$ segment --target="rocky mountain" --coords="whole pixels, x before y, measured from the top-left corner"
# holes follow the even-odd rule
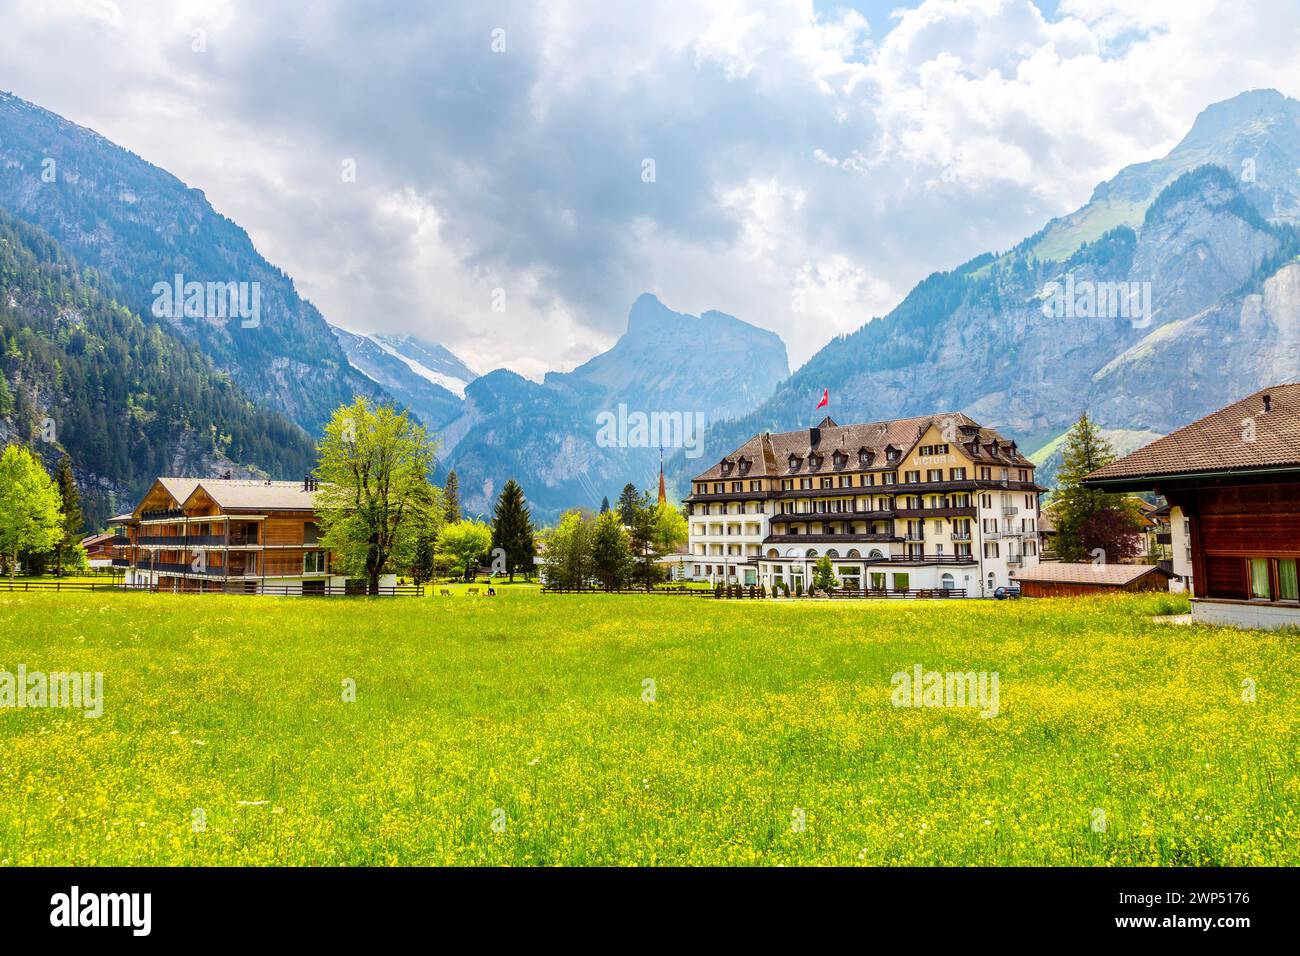
[[[0,446],[14,440],[37,451],[51,472],[64,452],[71,456],[89,529],[99,529],[109,516],[132,507],[156,475],[212,475],[229,471],[239,477],[300,475],[314,465],[313,444],[299,428],[276,413],[260,409],[202,353],[163,324],[143,318],[121,304],[114,286],[97,272],[82,267],[46,233],[0,210]]]
[[[628,480],[652,491],[656,486],[661,443],[667,456],[676,450],[694,462],[705,426],[745,412],[767,397],[788,374],[787,351],[779,336],[714,310],[694,316],[671,311],[653,295],[643,294],[632,304],[626,332],[612,348],[568,373],[548,373],[540,384],[505,370],[495,370],[467,384],[464,412],[441,433],[447,453],[444,467],[457,469],[464,506],[470,512],[488,513],[493,498],[508,477],[520,481],[538,518],[549,521],[565,508],[582,505],[597,507],[604,495],[613,500]]]
[[[1300,205],[1300,104],[1273,91],[1253,91],[1207,108],[1181,143],[1164,158],[1126,168],[1096,189],[1087,206],[1052,222],[1005,254],[983,254],[949,273],[935,273],[920,283],[892,312],[825,346],[753,414],[710,430],[705,461],[716,459],[757,431],[804,425],[822,388],[830,388],[832,413],[839,421],[868,421],[953,407],[1018,438],[1024,448],[1046,447],[1087,408],[1104,428],[1155,437],[1195,419],[1250,391],[1300,375],[1300,248],[1296,228]],[[672,468],[679,481],[700,469],[677,459]]]
[[[116,286],[126,305],[139,314],[160,317],[204,352],[242,388],[314,434],[339,404],[349,402],[357,392],[380,398],[383,390],[353,368],[317,308],[299,296],[291,279],[259,254],[243,229],[213,209],[202,192],[92,132],[10,94],[0,93],[0,206],[46,231],[82,262],[104,273]]]
[[[431,346],[410,337],[402,338],[356,333],[333,326],[333,331],[352,366],[375,382],[400,403],[415,413],[428,428],[437,431],[462,413],[465,386],[477,376],[442,346]]]
[[[403,361],[414,373],[463,399],[465,395],[465,387],[478,376],[459,358],[443,346],[429,343],[411,335],[397,336],[376,334],[369,337],[391,355]]]

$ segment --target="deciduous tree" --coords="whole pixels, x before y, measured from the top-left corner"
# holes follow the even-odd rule
[[[592,523],[586,520],[580,512],[574,510],[565,513],[546,541],[546,552],[544,566],[544,574],[547,583],[560,588],[584,588],[592,576]]]
[[[492,545],[492,532],[488,525],[472,519],[444,525],[437,544],[438,552],[449,557],[451,569],[466,580],[471,580],[475,571],[487,556]]]
[[[43,553],[55,549],[63,532],[63,516],[58,489],[39,460],[27,449],[18,445],[8,445],[0,456],[0,551],[6,558],[12,583],[21,552]]]
[[[336,410],[319,445],[320,458],[316,473],[320,482],[315,498],[323,546],[334,552],[334,564],[348,574],[365,576],[371,593],[377,592],[380,575],[410,566],[421,533],[432,519],[432,512],[439,504],[438,496],[428,479],[437,447],[423,427],[387,405],[373,406],[362,396],[351,405]]]

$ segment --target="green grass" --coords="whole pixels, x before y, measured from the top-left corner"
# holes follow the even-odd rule
[[[1300,864],[1299,645],[1293,637],[1156,622],[1164,596],[1006,602],[729,602],[672,597],[543,595],[531,588],[503,588],[499,599],[323,599],[125,594],[0,594],[0,669],[103,671],[106,701],[99,720],[60,710],[0,710],[0,864],[194,864],[1277,864]],[[891,706],[891,675],[920,663],[928,669],[999,672],[1000,714],[988,720],[969,709],[908,709]],[[356,680],[356,702],[342,701],[342,680]],[[1259,688],[1255,704],[1241,701],[1245,678]],[[1105,832],[1092,831],[1094,807],[1105,812]],[[656,700],[642,699],[646,678],[655,681]],[[202,833],[191,825],[196,808],[207,816]]]

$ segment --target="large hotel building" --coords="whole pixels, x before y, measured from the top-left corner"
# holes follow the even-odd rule
[[[827,417],[817,426],[799,431],[759,434],[693,480],[687,502],[689,530],[688,577],[713,582],[809,587],[814,564],[823,556],[830,557],[843,588],[893,591],[948,590],[989,597],[997,587],[1013,584],[1016,572],[1038,563],[1039,486],[1034,482],[1034,466],[1011,441],[957,413],[842,426]]]

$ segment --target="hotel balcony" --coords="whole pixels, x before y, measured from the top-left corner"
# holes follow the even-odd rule
[[[1018,511],[1018,507],[1014,505],[1003,505],[1001,508],[1002,515],[1007,516],[1014,516]]]
[[[773,534],[764,539],[763,544],[793,544],[836,543],[851,544],[860,543],[865,544],[898,542],[902,540],[900,536],[888,534],[871,533],[868,534]]]
[[[972,538],[972,533],[969,531],[954,531],[950,534],[953,541],[970,541]]]
[[[923,565],[933,564],[944,565],[973,565],[979,562],[971,555],[910,554],[912,555],[897,555],[886,558],[866,559],[871,563],[881,563]]]
[[[904,541],[915,542],[920,542],[924,540],[924,536],[923,532],[916,532],[908,531],[903,537]]]
[[[900,518],[920,518],[940,517],[959,518],[976,518],[977,512],[976,507],[946,506],[932,508],[928,507],[914,508],[897,508],[895,514]]]

